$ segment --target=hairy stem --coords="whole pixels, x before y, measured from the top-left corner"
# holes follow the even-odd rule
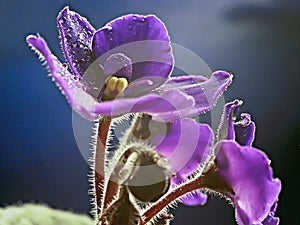
[[[144,225],[148,222],[154,217],[160,214],[160,212],[170,204],[180,197],[190,192],[203,188],[208,188],[223,194],[230,193],[234,196],[234,192],[232,189],[218,174],[217,164],[214,164],[209,170],[200,176],[198,176],[177,187],[170,192],[165,195],[158,201],[145,211],[142,216],[143,220],[140,225]]]
[[[94,168],[95,176],[95,191],[96,199],[97,213],[98,217],[100,216],[101,212],[103,194],[103,190],[105,182],[105,173],[104,175],[105,167],[105,153],[107,136],[109,129],[111,121],[111,117],[105,117],[101,119],[100,118],[97,136],[97,140],[95,156],[95,164]]]
[[[203,188],[203,186],[201,182],[201,177],[203,176],[200,176],[195,179],[188,182],[176,188],[171,192],[162,197],[162,198],[149,208],[144,213],[142,216],[143,220],[140,225],[144,225],[148,222],[154,217],[156,216],[165,208],[170,204],[180,197],[190,192],[198,189]]]
[[[120,186],[119,184],[111,180],[109,180],[106,188],[106,192],[105,194],[103,206],[103,210],[107,209],[108,207],[113,201],[115,197],[118,194]]]

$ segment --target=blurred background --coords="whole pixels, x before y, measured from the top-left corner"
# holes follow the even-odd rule
[[[255,146],[265,151],[271,157],[275,176],[282,180],[283,186],[277,214],[281,219],[281,224],[300,224],[299,215],[299,200],[297,180],[299,173],[300,129],[299,87],[300,83],[300,0],[257,0],[237,1],[208,0],[168,1],[164,0],[140,1],[107,0],[65,1],[34,0],[18,1],[0,0],[1,41],[0,50],[0,131],[0,207],[19,202],[43,202],[55,208],[88,214],[90,209],[89,198],[87,194],[89,188],[88,179],[89,166],[81,155],[75,140],[72,127],[72,112],[65,99],[47,76],[47,72],[27,45],[24,38],[29,34],[40,33],[47,41],[53,52],[63,60],[59,42],[55,19],[59,11],[66,5],[88,18],[94,27],[99,28],[114,18],[128,13],[155,14],[166,24],[172,41],[191,50],[202,58],[212,70],[224,69],[234,74],[234,82],[225,94],[226,102],[238,98],[244,100],[244,105],[240,112],[250,112],[257,125]],[[234,209],[223,200],[213,196],[204,207],[190,207],[180,206],[175,212],[174,225],[184,224],[195,225],[234,225]]]

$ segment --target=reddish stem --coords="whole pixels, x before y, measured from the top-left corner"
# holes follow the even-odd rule
[[[119,184],[113,181],[109,180],[107,185],[104,201],[103,208],[104,210],[108,208],[108,207],[112,202],[113,201],[115,196],[117,196],[117,195],[119,191],[119,186],[120,188]]]
[[[117,194],[119,190],[119,185],[111,180],[108,181],[107,187],[104,187],[105,183],[105,157],[106,143],[110,125],[112,119],[109,117],[104,117],[99,123],[97,141],[95,159],[95,180],[97,207],[97,211],[98,219],[101,220],[103,212],[104,214],[109,205]],[[106,191],[104,194],[104,190]]]
[[[197,178],[193,180],[192,180],[185,184],[176,188],[170,193],[165,196],[164,196],[157,202],[148,209],[142,216],[143,220],[140,225],[144,225],[148,222],[154,217],[158,215],[165,208],[171,203],[180,197],[190,192],[198,189],[203,188],[203,184],[201,182],[201,177],[203,176],[201,176]]]
[[[105,156],[106,142],[109,129],[111,121],[111,117],[105,117],[101,119],[100,118],[99,124],[97,138],[96,150],[95,155],[95,164],[94,168],[95,176],[95,188],[96,200],[97,212],[98,216],[100,215],[101,211],[101,199],[103,195],[103,190],[105,178],[104,170],[105,168]]]
[[[219,176],[217,166],[215,163],[209,170],[200,176],[194,178],[190,180],[186,183],[176,188],[170,193],[164,196],[157,202],[153,205],[143,214],[142,218],[144,218],[140,225],[144,225],[154,217],[158,215],[165,208],[171,203],[180,197],[190,192],[203,188],[208,188],[224,194],[226,193],[230,193],[234,196],[234,191],[230,186],[223,178]]]

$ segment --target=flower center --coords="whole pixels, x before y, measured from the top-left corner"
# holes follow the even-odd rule
[[[128,84],[128,82],[126,78],[119,78],[115,76],[111,76],[107,78],[105,82],[106,87],[104,89],[102,99],[103,101],[107,100],[111,100],[115,99],[118,95],[122,94],[125,89],[127,88]]]

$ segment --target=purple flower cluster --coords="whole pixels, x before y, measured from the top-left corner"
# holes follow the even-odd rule
[[[128,224],[144,224],[154,216],[159,216],[157,224],[167,224],[171,217],[166,216],[166,207],[176,199],[187,205],[205,204],[208,195],[203,190],[217,192],[231,200],[236,210],[236,219],[239,225],[276,225],[280,221],[274,215],[281,186],[280,180],[273,178],[270,160],[261,150],[252,147],[255,134],[255,125],[248,113],[241,114],[241,120],[236,121],[237,112],[243,101],[236,100],[225,105],[216,138],[208,125],[199,123],[189,117],[211,110],[219,97],[232,82],[232,75],[224,71],[216,71],[208,78],[198,75],[171,77],[174,61],[168,33],[164,24],[155,15],[127,15],[116,19],[97,30],[84,18],[66,7],[58,14],[57,23],[63,51],[67,64],[61,62],[53,55],[42,37],[31,35],[27,36],[27,42],[45,61],[52,77],[67,99],[73,109],[89,120],[97,120],[103,117],[116,118],[132,112],[136,116],[130,128],[125,132],[120,146],[116,146],[115,162],[110,166],[110,172],[117,175],[120,182],[120,194],[115,197],[120,200],[112,202],[106,212],[110,212],[109,217],[103,208],[103,214],[97,217],[104,224],[111,224],[121,218],[119,213],[114,214],[117,210],[110,211],[112,206],[119,204],[123,197],[134,212],[135,220],[128,219]],[[130,185],[135,180],[145,180],[144,172],[137,166],[154,165],[149,174],[158,174],[167,179],[155,186],[147,186],[156,190],[163,190],[159,200],[151,201],[154,205],[147,210],[147,204],[142,207],[144,214],[138,215],[138,206],[131,202],[128,194],[132,194],[139,202],[139,197],[146,185],[136,188]],[[118,166],[117,162],[123,162],[122,166]],[[156,215],[147,216],[156,211]],[[170,183],[166,182],[169,177]]]

